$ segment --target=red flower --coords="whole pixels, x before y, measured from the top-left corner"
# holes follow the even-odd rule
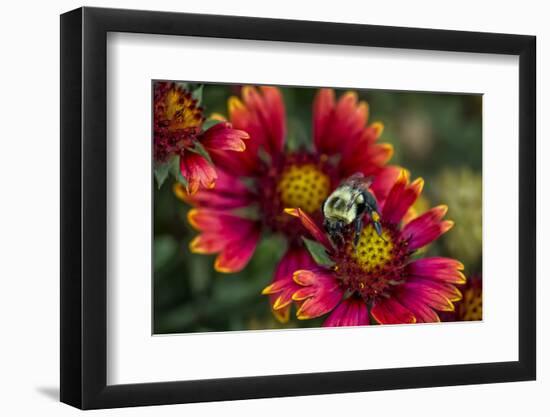
[[[191,250],[196,253],[218,253],[214,267],[221,272],[236,272],[245,267],[255,250],[262,232],[284,235],[288,249],[275,270],[274,284],[284,279],[300,265],[309,265],[312,261],[302,242],[303,229],[300,222],[284,213],[285,207],[300,207],[315,219],[320,219],[322,203],[341,181],[353,173],[360,172],[377,178],[374,186],[381,188],[385,182],[395,179],[399,172],[397,168],[384,166],[393,153],[392,145],[376,143],[383,129],[380,123],[367,124],[368,108],[366,102],[359,102],[356,94],[349,91],[336,100],[334,90],[320,89],[313,104],[313,149],[290,152],[285,148],[286,134],[286,115],[281,91],[274,87],[247,87],[242,88],[242,98],[231,97],[228,103],[230,123],[236,128],[247,132],[251,138],[243,152],[229,153],[214,149],[209,152],[215,164],[219,169],[217,187],[213,190],[201,190],[191,197],[185,195],[179,186],[175,187],[176,194],[196,207],[189,213],[189,221],[200,233],[191,243]],[[289,317],[289,297],[271,297],[276,316],[283,321]],[[253,207],[257,210],[253,217],[244,217],[233,209]]]
[[[351,230],[345,237],[345,243],[337,248],[332,245],[313,219],[301,209],[288,209],[287,213],[298,218],[316,240],[323,245],[333,265],[327,266],[312,265],[301,267],[281,280],[265,288],[263,293],[279,300],[279,306],[296,302],[298,319],[310,319],[328,314],[323,326],[348,326],[369,324],[369,312],[376,323],[389,324],[439,321],[438,311],[454,311],[454,302],[461,300],[461,292],[454,286],[465,282],[462,264],[454,259],[437,257],[415,259],[411,257],[415,251],[432,242],[452,227],[454,222],[442,220],[447,210],[447,206],[438,206],[404,224],[402,218],[421,193],[424,182],[420,179],[409,184],[407,172],[403,171],[393,184],[386,183],[387,190],[373,189],[381,212],[382,236],[377,235],[371,220],[367,217],[356,248],[352,245],[353,238]]]
[[[248,139],[248,134],[244,131],[233,129],[231,124],[225,122],[217,124],[203,131],[204,116],[202,108],[198,106],[197,100],[193,98],[191,93],[174,83],[156,82],[154,88],[154,158],[157,163],[168,163],[171,157],[179,157],[179,167],[182,175],[188,183],[187,192],[193,194],[201,187],[208,188],[214,188],[217,177],[216,170],[207,159],[207,154],[213,151],[222,152],[230,150],[240,152],[244,151],[245,147],[244,139]]]

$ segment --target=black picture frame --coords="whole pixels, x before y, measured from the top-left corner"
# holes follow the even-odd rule
[[[536,38],[531,36],[302,21],[95,8],[84,7],[61,15],[61,370],[61,401],[79,408],[88,409],[336,393],[532,380],[536,378],[536,67]],[[521,224],[519,233],[519,361],[506,362],[249,377],[107,386],[107,284],[107,182],[106,41],[108,32],[122,32],[278,41],[515,55],[519,56],[519,209]]]

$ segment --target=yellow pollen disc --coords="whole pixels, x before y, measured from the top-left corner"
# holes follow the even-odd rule
[[[478,321],[482,320],[482,295],[480,289],[475,289],[471,288],[464,291],[464,295],[463,302],[459,306],[459,316],[461,316],[464,321]]]
[[[372,224],[367,224],[362,231],[356,248],[350,245],[348,249],[351,257],[366,273],[374,273],[378,272],[389,262],[393,259],[393,255],[392,251],[394,246],[389,231],[383,230],[382,235],[383,239],[378,235]]]
[[[277,191],[282,203],[284,207],[300,208],[310,214],[320,209],[323,202],[329,195],[330,187],[330,181],[328,176],[321,171],[313,164],[306,164],[302,165],[292,165],[285,169],[282,174],[277,186]]]
[[[170,89],[165,98],[165,118],[171,121],[170,128],[173,129],[181,129],[193,127],[201,127],[203,120],[202,114],[195,102],[190,96],[186,96],[184,91],[181,89]]]

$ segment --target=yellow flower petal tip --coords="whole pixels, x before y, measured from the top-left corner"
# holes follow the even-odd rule
[[[407,169],[401,168],[397,179],[396,182],[397,183],[408,183],[410,179],[410,173]]]
[[[213,113],[210,115],[210,119],[218,121],[221,121],[224,122],[228,120],[222,114],[218,113]]]
[[[194,208],[192,208],[188,213],[187,215],[187,219],[190,225],[194,228],[198,230],[200,229],[196,220],[196,216],[198,215],[198,209]]]
[[[274,285],[272,284],[270,284],[261,291],[261,294],[264,295],[268,295],[273,293],[273,289]]]
[[[299,217],[299,210],[301,209],[293,208],[285,208],[283,211],[287,214],[288,214],[295,217]]]
[[[234,112],[235,111],[245,108],[244,104],[243,103],[239,98],[235,96],[231,96],[228,100],[228,109],[230,114]]]
[[[247,97],[255,91],[255,89],[253,86],[247,85],[242,87],[241,94],[243,98]]]
[[[384,130],[384,125],[382,122],[376,121],[378,122],[373,122],[371,125],[371,127],[375,130],[377,138],[381,136]]]
[[[218,260],[217,258],[214,264],[214,268],[217,272],[224,273],[232,273],[237,272],[239,271],[232,268],[229,268],[220,264],[219,258]]]
[[[443,310],[444,311],[453,312],[455,311],[455,307],[453,303],[449,300],[449,305],[447,309]]]
[[[342,99],[352,99],[355,103],[357,100],[358,96],[356,92],[354,91],[346,91],[342,97]]]
[[[273,304],[272,308],[276,311],[281,309],[289,305],[291,301],[292,300],[283,300],[283,296],[279,296],[275,301]]]
[[[394,146],[391,144],[386,143],[386,144],[381,145],[387,150],[387,154],[384,159],[384,163],[388,162],[393,156],[394,154]]]
[[[417,189],[417,193],[419,194],[422,192],[424,185],[425,182],[423,178],[419,177],[411,184],[411,186]]]
[[[448,210],[448,206],[444,204],[437,206],[436,209],[441,212],[441,217],[443,217],[447,214]]]
[[[300,285],[304,285],[299,279],[300,274],[304,271],[300,270],[297,270],[292,274],[292,278],[294,282]]]
[[[451,220],[446,220],[448,221],[442,222],[442,229],[443,233],[447,232],[448,231],[454,227],[455,223],[455,222]]]
[[[311,318],[312,317],[308,315],[303,313],[302,311],[303,307],[303,305],[297,310],[296,314],[296,318],[299,320],[306,320]]]
[[[187,202],[188,198],[187,199],[188,195],[183,185],[179,183],[175,183],[172,189],[175,196],[179,199],[185,202]]]
[[[190,251],[193,253],[201,254],[205,254],[206,253],[202,247],[200,245],[200,237],[198,236],[191,240],[191,241],[188,246]]]
[[[288,322],[290,318],[290,307],[288,307],[288,308],[275,311],[276,310],[272,310],[272,313],[275,318],[279,323],[284,324],[288,323]]]
[[[450,301],[454,302],[458,302],[458,301],[462,300],[462,294],[460,294],[462,293],[458,294],[450,299]]]

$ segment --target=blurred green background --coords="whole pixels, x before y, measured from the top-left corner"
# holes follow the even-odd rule
[[[420,176],[425,179],[424,192],[416,205],[420,212],[439,204],[449,205],[447,218],[455,221],[455,227],[428,248],[427,254],[453,257],[464,263],[466,276],[481,272],[482,204],[482,95],[403,92],[375,90],[356,90],[361,98],[369,103],[370,113],[369,122],[380,121],[386,126],[380,141],[393,144],[396,153],[390,162],[408,168],[413,179]],[[153,322],[155,334],[306,327],[319,327],[323,319],[302,321],[292,318],[289,323],[281,325],[272,317],[267,297],[260,295],[261,290],[270,282],[274,268],[285,249],[284,239],[275,236],[263,238],[250,263],[242,272],[235,274],[220,274],[213,269],[214,256],[191,254],[187,245],[196,234],[187,223],[186,217],[189,207],[176,198],[168,181],[160,190],[154,187],[154,300]],[[312,101],[317,90],[312,88],[281,88],[285,99],[288,132],[287,147],[293,149],[311,143]],[[232,95],[238,95],[239,86],[205,84],[203,92],[203,105],[208,116],[213,111],[225,115],[227,99]]]

